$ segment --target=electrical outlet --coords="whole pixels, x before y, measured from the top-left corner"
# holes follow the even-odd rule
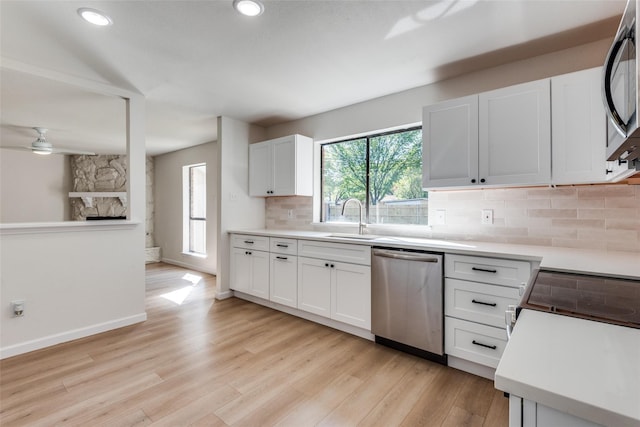
[[[434,225],[445,225],[446,223],[446,211],[443,209],[437,209],[435,212],[435,218],[433,224]]]
[[[485,225],[489,225],[493,224],[493,210],[491,209],[483,209],[482,212],[481,223]]]
[[[26,301],[22,300],[11,301],[12,310],[14,318],[15,317],[20,317],[24,316],[24,310],[25,302]]]

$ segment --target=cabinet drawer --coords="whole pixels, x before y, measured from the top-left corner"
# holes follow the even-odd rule
[[[451,278],[516,287],[521,286],[527,282],[531,273],[531,267],[530,262],[515,260],[458,255],[445,255],[445,276]]]
[[[269,250],[269,237],[263,236],[245,235],[233,234],[231,238],[232,240],[232,247],[258,250],[267,251]]]
[[[474,362],[483,365],[496,368],[507,343],[506,328],[499,328],[470,322],[449,317],[445,317],[445,352],[450,355]]]
[[[505,323],[505,310],[509,304],[517,304],[520,298],[520,288],[492,285],[447,278],[445,282],[445,315],[498,327],[503,327]]]
[[[311,258],[315,258],[366,265],[370,265],[371,261],[371,249],[369,246],[350,244],[321,242],[317,241],[298,240],[298,255]]]
[[[270,237],[270,252],[284,254],[293,255],[297,255],[297,240],[293,239],[273,237]]]

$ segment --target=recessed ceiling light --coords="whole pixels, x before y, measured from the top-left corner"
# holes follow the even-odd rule
[[[258,16],[262,14],[264,10],[264,6],[260,0],[233,0],[233,7],[240,13],[247,16]]]
[[[80,8],[77,12],[82,18],[88,22],[98,26],[107,26],[112,25],[113,22],[109,16],[98,10],[89,8]]]

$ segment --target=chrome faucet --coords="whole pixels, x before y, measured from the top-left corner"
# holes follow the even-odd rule
[[[354,198],[348,198],[343,204],[342,212],[342,216],[344,216],[346,206],[349,202],[353,201],[357,203],[359,207],[359,229],[358,234],[362,235],[363,233],[364,235],[364,229],[368,225],[364,222],[363,213],[363,208],[362,204],[358,199]]]

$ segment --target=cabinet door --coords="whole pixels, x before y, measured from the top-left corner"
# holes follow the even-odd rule
[[[423,107],[423,188],[473,185],[477,182],[478,174],[478,96],[474,95]]]
[[[271,153],[269,143],[265,142],[266,143],[260,143],[250,144],[249,149],[249,196],[264,196],[268,195],[272,185],[271,170]]]
[[[269,299],[269,281],[270,277],[269,272],[269,253],[261,251],[248,251],[251,261],[251,287],[250,292],[252,295],[266,299]]]
[[[601,79],[602,67],[594,68],[551,78],[552,122],[552,183],[557,184],[571,184],[604,182],[606,178],[606,117],[601,94]]]
[[[297,307],[297,257],[288,255],[276,254],[271,253],[270,276],[270,300],[278,303],[292,307]]]
[[[298,257],[298,301],[297,308],[306,311],[330,318],[331,292],[331,272],[330,263],[324,260],[301,257]]]
[[[483,93],[479,95],[479,182],[485,185],[508,184],[549,184],[551,175],[550,86],[549,78]]]
[[[248,254],[249,250],[238,248],[232,248],[230,266],[231,266],[230,273],[230,289],[248,293],[251,287],[251,258]]]
[[[295,154],[295,140],[293,136],[288,138],[276,140],[271,145],[271,158],[272,186],[271,190],[274,192],[269,195],[279,196],[296,195],[295,180],[296,173]]]
[[[345,263],[340,263],[334,262],[331,271],[332,276],[331,287],[331,318],[335,320],[343,322],[369,330],[371,329],[371,270],[369,266],[365,266]]]

